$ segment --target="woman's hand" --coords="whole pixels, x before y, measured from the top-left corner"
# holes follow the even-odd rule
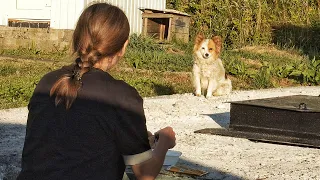
[[[176,141],[175,134],[175,133],[171,127],[167,127],[162,129],[155,133],[155,135],[152,135],[152,133],[148,131],[148,137],[150,145],[152,148],[151,144],[155,143],[154,149],[152,152],[152,158],[144,162],[132,166],[133,171],[137,179],[155,179],[159,173],[163,165],[165,158],[168,149],[173,148],[176,144],[175,139]]]
[[[150,147],[153,149],[155,148],[155,144],[156,140],[154,135],[149,131],[147,131],[148,133],[148,138]]]
[[[169,149],[173,148],[176,144],[175,132],[173,131],[172,127],[167,127],[165,128],[164,128],[155,133],[155,136],[154,136],[156,140],[156,143],[158,140],[158,143],[155,144],[161,143],[162,145],[167,146],[168,150]]]

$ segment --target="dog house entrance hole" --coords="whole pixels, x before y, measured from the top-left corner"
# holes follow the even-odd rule
[[[169,32],[169,30],[170,18],[147,18],[147,27],[146,31],[147,35],[160,40],[168,40]]]

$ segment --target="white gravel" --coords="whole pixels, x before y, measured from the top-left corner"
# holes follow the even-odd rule
[[[320,86],[315,86],[311,87],[304,87],[284,88],[249,91],[234,91],[228,96],[213,97],[209,99],[194,96],[190,93],[154,97],[145,99],[144,103],[148,129],[153,132],[167,126],[172,126],[176,132],[177,144],[174,149],[183,153],[178,163],[184,165],[197,169],[205,170],[210,173],[202,179],[268,179],[272,180],[277,179],[320,179],[320,149],[264,143],[253,142],[246,139],[200,134],[195,134],[194,131],[205,128],[224,128],[228,126],[230,115],[230,106],[229,101],[233,101],[274,97],[293,95],[312,95],[316,96],[320,95]],[[21,153],[25,134],[25,126],[28,112],[26,108],[22,108],[3,110],[0,111],[0,179],[13,179],[19,170]]]

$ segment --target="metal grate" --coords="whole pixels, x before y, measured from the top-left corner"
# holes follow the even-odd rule
[[[28,20],[12,19],[8,19],[8,26],[11,27],[17,27],[34,28],[50,28],[50,21],[46,21],[32,20]]]

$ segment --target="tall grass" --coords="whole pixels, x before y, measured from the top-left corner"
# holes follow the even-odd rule
[[[125,57],[125,62],[128,66],[140,69],[152,70],[164,72],[166,71],[177,72],[187,72],[191,70],[192,64],[192,53],[190,49],[191,48],[182,50],[179,48],[188,46],[177,43],[175,45],[169,44],[165,44],[157,42],[149,37],[138,36],[135,34],[130,37],[130,41]]]
[[[201,31],[208,35],[215,34],[222,36],[225,41],[225,45],[230,48],[241,47],[248,45],[267,44],[273,43],[285,47],[291,47],[302,48],[305,52],[314,54],[320,50],[319,43],[320,45],[319,30],[320,6],[319,1],[315,0],[167,0],[167,4],[168,8],[176,9],[190,14],[192,18],[192,23],[190,27],[191,36],[194,37],[197,32]]]

